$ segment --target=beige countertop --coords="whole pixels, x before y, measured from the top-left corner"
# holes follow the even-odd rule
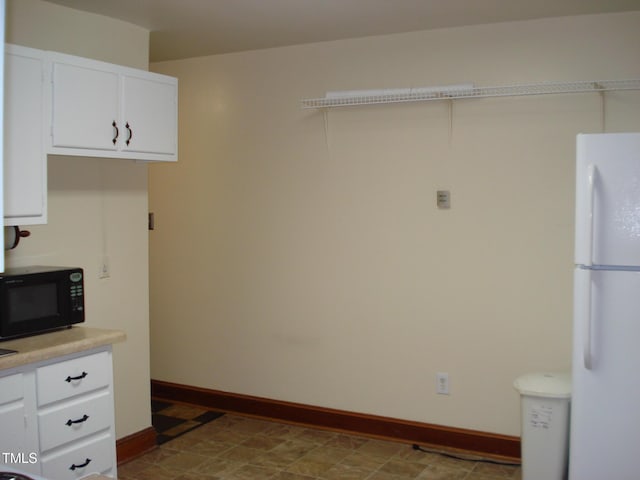
[[[0,357],[0,370],[16,367],[65,355],[79,352],[123,341],[126,339],[126,334],[118,330],[111,330],[80,326],[74,326],[68,329],[0,342],[0,348],[15,350],[19,353]]]

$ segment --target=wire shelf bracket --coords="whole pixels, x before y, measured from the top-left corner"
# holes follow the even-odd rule
[[[412,102],[497,97],[581,93],[601,93],[613,91],[640,90],[640,79],[620,80],[585,81],[563,82],[547,82],[487,87],[476,87],[472,84],[399,89],[350,91],[338,92],[328,92],[324,98],[306,99],[301,100],[302,109],[322,109],[340,107],[378,104]]]

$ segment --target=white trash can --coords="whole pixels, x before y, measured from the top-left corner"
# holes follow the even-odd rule
[[[521,376],[515,380],[514,386],[521,396],[521,438],[522,480],[563,480],[567,479],[568,463],[569,433],[569,413],[571,394],[571,375],[564,373],[536,373]]]

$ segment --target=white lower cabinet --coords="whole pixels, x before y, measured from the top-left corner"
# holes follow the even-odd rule
[[[35,458],[29,456],[37,447],[37,439],[35,435],[35,424],[27,421],[27,410],[33,410],[35,403],[33,397],[28,391],[29,375],[19,372],[0,377],[0,451],[2,455],[0,463],[19,463],[21,469],[29,473],[39,473],[39,468],[36,464]]]
[[[0,458],[0,463],[55,480],[76,480],[95,472],[116,478],[116,462],[111,347],[104,348],[17,368],[0,378],[0,423],[3,427],[0,436],[0,451],[12,453],[13,457]],[[28,462],[35,458],[37,462]]]

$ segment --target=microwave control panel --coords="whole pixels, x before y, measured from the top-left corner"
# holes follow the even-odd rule
[[[84,309],[84,305],[83,276],[82,272],[76,271],[69,275],[70,285],[70,289],[71,305],[73,312],[82,312]]]
[[[84,299],[83,288],[82,284],[78,285],[74,285],[72,284],[70,288],[70,292],[72,307],[73,311],[84,311]]]

